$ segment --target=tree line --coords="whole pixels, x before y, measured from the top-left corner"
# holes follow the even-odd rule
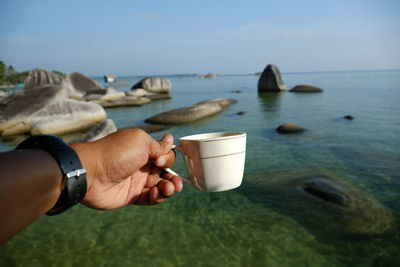
[[[3,61],[0,61],[0,85],[6,85],[10,86],[20,84],[18,83],[23,83],[28,75],[29,75],[29,71],[17,72],[12,65],[7,66]],[[65,74],[59,71],[51,71],[54,73],[58,74],[62,76],[65,76]]]

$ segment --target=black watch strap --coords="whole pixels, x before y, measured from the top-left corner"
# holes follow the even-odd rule
[[[86,193],[87,184],[86,183],[86,169],[82,168],[82,166],[78,156],[72,148],[65,143],[59,138],[49,135],[39,135],[28,138],[16,147],[16,150],[25,149],[40,149],[49,153],[58,163],[63,174],[63,179],[67,179],[67,183],[54,207],[45,214],[49,215],[55,215],[59,214],[78,203],[83,199]]]

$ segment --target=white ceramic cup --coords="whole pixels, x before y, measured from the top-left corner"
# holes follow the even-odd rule
[[[184,158],[189,177],[183,179],[193,187],[201,191],[210,192],[216,192],[229,190],[240,186],[243,178],[245,162],[246,144],[246,133],[242,132],[219,132],[215,133],[209,133],[186,136],[179,139],[179,145],[175,148],[182,153]],[[165,170],[175,175],[179,175],[170,169]]]

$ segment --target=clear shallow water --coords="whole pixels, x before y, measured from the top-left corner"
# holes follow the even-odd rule
[[[295,265],[328,266],[394,266],[400,262],[400,137],[400,71],[381,71],[377,72],[352,72],[288,74],[282,76],[288,89],[298,84],[310,84],[325,88],[321,94],[297,94],[291,93],[258,95],[256,88],[258,77],[230,76],[209,80],[172,77],[173,99],[156,101],[142,107],[110,109],[106,111],[119,128],[143,124],[143,120],[157,113],[218,97],[233,98],[239,101],[220,115],[188,125],[170,127],[165,131],[153,134],[157,139],[168,131],[177,137],[204,132],[241,130],[248,133],[247,155],[244,182],[240,188],[227,192],[210,194],[198,192],[186,186],[183,192],[159,206],[145,207],[133,206],[114,211],[100,212],[78,206],[59,216],[42,218],[12,240],[0,248],[0,265],[52,265],[171,266],[183,265],[230,266],[291,266]],[[355,207],[350,213],[305,194],[299,185],[311,178],[324,177],[347,184],[355,196]],[[310,130],[300,135],[278,135],[274,128],[285,122],[295,122]],[[184,174],[183,162],[179,158],[174,170]],[[140,78],[127,78],[127,88]],[[352,122],[340,118],[349,114],[355,117]],[[12,147],[2,143],[2,150]],[[239,111],[247,112],[243,116],[236,115]],[[243,93],[232,93],[239,89]]]

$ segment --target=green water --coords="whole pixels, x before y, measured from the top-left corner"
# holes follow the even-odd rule
[[[153,134],[157,139],[169,131],[177,138],[190,134],[219,131],[245,131],[248,135],[247,154],[244,180],[241,188],[221,193],[202,193],[186,186],[182,193],[158,206],[144,207],[132,206],[112,211],[97,211],[78,206],[59,216],[42,218],[0,248],[0,266],[229,266],[397,266],[400,261],[400,104],[400,71],[380,71],[376,72],[355,72],[284,74],[283,79],[288,88],[305,83],[322,87],[325,92],[318,94],[296,94],[292,93],[257,95],[257,77],[229,76],[211,80],[172,77],[173,96],[171,100],[155,101],[142,107],[110,109],[108,113],[120,128],[142,124],[144,119],[162,111],[189,105],[207,99],[221,97],[237,99],[238,103],[233,105],[220,115],[188,125],[171,127],[165,131]],[[353,209],[347,211],[308,195],[298,186],[306,181],[320,177],[346,184],[349,188]],[[285,122],[295,122],[310,130],[300,135],[278,135],[274,128]],[[184,174],[183,162],[179,157],[174,170]],[[356,118],[350,122],[340,118],[349,114]],[[9,149],[13,146],[2,143],[1,150]],[[139,78],[125,78],[129,85]],[[246,112],[243,116],[236,115],[240,111]]]

